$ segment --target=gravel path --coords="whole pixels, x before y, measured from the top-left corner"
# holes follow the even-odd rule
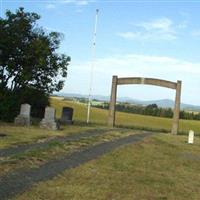
[[[151,135],[151,133],[146,133],[135,135],[133,135],[113,141],[108,142],[96,145],[82,151],[73,153],[61,159],[54,160],[47,163],[37,168],[25,170],[21,170],[13,172],[7,175],[0,178],[0,200],[5,200],[15,196],[16,195],[23,192],[30,187],[35,183],[42,181],[46,181],[54,177],[65,170],[76,167],[84,163],[97,158],[105,153],[109,152],[114,149],[123,145],[132,144],[130,143],[135,143],[142,140],[147,136]]]
[[[16,147],[12,147],[4,149],[0,149],[0,157],[7,157],[21,153],[37,149],[44,149],[49,147],[49,144],[56,142],[63,143],[71,141],[76,141],[82,139],[82,138],[91,137],[97,136],[105,133],[115,129],[91,129],[93,130],[88,130],[83,132],[79,134],[75,134],[70,136],[61,136],[48,140],[44,142],[36,143],[21,145],[20,145]]]

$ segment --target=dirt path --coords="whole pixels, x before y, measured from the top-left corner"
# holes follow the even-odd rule
[[[47,163],[38,168],[30,169],[25,171],[20,170],[11,173],[6,176],[0,177],[0,199],[3,200],[13,197],[18,194],[25,191],[26,189],[30,187],[35,183],[42,181],[46,181],[54,177],[65,170],[76,167],[84,163],[97,158],[102,155],[123,145],[132,144],[130,143],[135,143],[142,140],[147,136],[151,135],[151,133],[142,133],[144,134],[133,135],[113,141],[100,144],[78,152],[72,153],[72,154],[61,159],[54,160]]]
[[[91,129],[93,130],[88,130],[78,134],[76,134],[69,136],[59,136],[55,138],[45,141],[46,142],[34,143],[30,144],[20,145],[16,147],[12,147],[4,149],[0,149],[0,157],[7,157],[21,153],[34,150],[37,149],[43,149],[48,148],[50,144],[56,142],[63,143],[71,141],[76,141],[82,139],[82,138],[91,137],[97,136],[105,133],[115,129]]]

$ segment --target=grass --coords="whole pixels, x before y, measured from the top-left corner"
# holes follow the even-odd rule
[[[105,200],[109,199],[122,200],[131,200],[138,199],[142,200],[151,199],[165,199],[176,200],[199,199],[200,193],[199,189],[200,185],[200,177],[199,173],[200,157],[199,153],[200,149],[200,139],[196,138],[194,146],[186,143],[187,139],[185,136],[174,136],[163,134],[158,134],[145,139],[144,142],[140,142],[136,144],[126,146],[107,154],[98,159],[89,162],[77,168],[66,171],[62,174],[50,181],[40,183],[36,185],[16,198],[17,200],[36,199],[47,199],[52,200],[57,199],[90,200]]]
[[[149,116],[140,115],[136,114],[132,114],[120,112],[116,112],[116,125],[118,126],[122,126],[136,128],[140,129],[155,130],[161,131],[170,132],[171,127],[172,123],[172,119]],[[58,119],[61,115],[61,113],[62,107],[67,106],[74,108],[74,118],[76,121],[80,121],[84,122],[86,120],[87,110],[87,106],[84,104],[79,103],[75,103],[72,101],[65,101],[52,98],[51,101],[51,105],[56,108],[57,112],[57,115]],[[108,111],[106,110],[96,108],[92,108],[91,111],[91,121],[92,123],[103,124],[105,125],[107,123]],[[183,132],[187,133],[190,129],[194,130],[197,134],[200,134],[200,121],[192,120],[180,120],[179,126],[179,130],[181,134]]]
[[[104,142],[106,142],[114,140],[131,135],[132,135],[139,132],[128,130],[106,130],[108,131],[103,134],[103,133],[97,136],[82,138],[76,141],[60,142],[62,141],[49,141],[48,145],[46,148],[42,149],[43,148],[38,148],[33,150],[16,154],[9,157],[4,157],[0,159],[1,164],[0,165],[0,176],[11,172],[17,169],[24,168],[24,169],[29,168],[34,168],[39,166],[47,162],[48,161],[59,157],[66,156],[66,155],[84,148],[88,148],[89,146],[98,144]]]
[[[56,131],[41,129],[40,128],[36,126],[26,127],[22,127],[16,126],[10,123],[0,123],[0,133],[4,133],[8,135],[5,137],[0,138],[0,149],[5,148],[12,146],[16,146],[20,144],[23,144],[37,142],[41,142],[46,139],[55,137],[60,136],[66,136],[68,135],[80,133],[80,132],[94,128],[95,127],[83,126],[76,125],[70,126],[72,125],[62,127],[62,130]]]

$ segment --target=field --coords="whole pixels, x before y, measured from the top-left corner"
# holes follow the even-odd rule
[[[200,193],[199,189],[200,185],[200,177],[199,173],[200,159],[200,138],[195,136],[195,143],[192,145],[187,144],[187,136],[181,135],[172,135],[160,132],[162,130],[166,131],[170,129],[171,120],[165,118],[161,118],[138,115],[123,113],[117,113],[117,126],[127,126],[132,128],[117,128],[111,129],[106,126],[107,111],[102,109],[92,108],[91,119],[92,124],[85,124],[87,105],[56,98],[51,98],[51,105],[57,109],[57,118],[60,118],[62,106],[69,106],[74,108],[74,116],[75,124],[61,127],[60,131],[53,131],[41,129],[37,126],[25,127],[19,127],[6,123],[0,123],[0,133],[7,133],[6,137],[0,138],[0,198],[6,189],[16,181],[19,186],[21,181],[23,186],[23,181],[32,180],[31,178],[28,179],[22,174],[27,171],[34,177],[38,170],[44,166],[58,162],[65,157],[75,153],[79,153],[85,149],[92,149],[96,146],[112,142],[117,142],[118,140],[132,136],[142,135],[146,131],[136,130],[137,126],[140,129],[155,130],[153,135],[149,135],[142,140],[132,144],[121,146],[114,150],[105,153],[100,157],[96,157],[75,167],[67,170],[63,170],[52,178],[36,182],[25,190],[16,193],[12,199],[21,200],[37,200],[41,199],[58,200],[72,199],[77,200],[102,200],[113,199],[117,200],[158,199],[182,200],[191,199],[199,199]],[[200,123],[197,121],[192,121],[180,120],[181,131],[187,132],[190,128],[200,133]],[[11,147],[15,147],[15,149],[4,156],[1,156],[3,150]],[[20,149],[19,145],[25,145],[26,150]],[[53,172],[61,167],[52,168]],[[43,173],[37,173],[41,178]],[[19,172],[19,178],[14,176]],[[52,173],[47,170],[47,174]],[[11,178],[7,178],[11,173]],[[71,140],[67,140],[70,136]],[[7,199],[4,195],[3,199]],[[95,152],[91,150],[92,154]]]
[[[127,113],[117,112],[116,115],[116,125],[119,126],[126,126],[139,129],[154,130],[164,132],[170,132],[172,121],[172,119],[149,116],[140,115],[136,114],[131,114]],[[52,98],[51,101],[52,106],[56,108],[57,112],[57,117],[59,118],[61,114],[61,110],[63,106],[69,106],[74,108],[74,119],[77,121],[86,122],[87,107],[85,104],[77,103],[75,103],[71,101],[64,101],[56,98]],[[180,120],[179,127],[180,134],[181,133],[187,133],[190,129],[194,130],[196,134],[200,134],[200,121],[190,120]],[[102,124],[106,125],[108,113],[108,111],[106,110],[96,108],[92,108],[91,113],[91,122],[93,123]]]

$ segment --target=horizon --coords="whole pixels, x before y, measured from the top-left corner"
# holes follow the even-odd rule
[[[118,102],[118,99],[123,98],[125,98],[135,101],[147,102],[150,101],[171,101],[175,102],[175,100],[173,99],[168,98],[160,99],[152,99],[146,100],[137,98],[137,99],[131,97],[125,96],[118,96],[117,99]],[[75,97],[75,98],[77,97],[72,95],[76,95],[85,96],[82,98],[87,98],[88,94],[76,93],[70,93],[60,92],[56,92],[58,93],[53,93],[52,96],[55,96],[53,95],[57,96],[66,97],[63,95],[71,95],[68,97]],[[92,99],[93,99],[98,96],[101,97],[108,98],[109,101],[110,99],[110,95],[106,95],[108,96],[104,95],[94,94],[92,95]],[[181,104],[185,104],[197,107],[200,107],[200,105],[196,104],[193,104],[189,103],[189,104],[182,101],[181,100]]]
[[[200,105],[200,99],[196,97],[199,92],[200,60],[198,53],[200,42],[200,14],[199,12],[200,2],[192,1],[178,1],[174,2],[160,1],[108,1],[95,1],[81,0],[77,1],[73,0],[53,1],[1,0],[1,11],[0,16],[4,18],[6,9],[13,11],[20,7],[24,7],[26,11],[37,12],[40,16],[39,25],[44,27],[48,32],[53,31],[62,32],[65,36],[59,51],[72,57],[72,61],[68,68],[68,76],[64,88],[59,92],[68,93],[89,93],[89,85],[92,57],[91,53],[95,19],[96,8],[100,9],[97,30],[96,55],[94,73],[94,82],[92,95],[97,94],[105,96],[110,96],[112,75],[118,75],[119,77],[134,76],[157,78],[173,81],[182,80],[182,95],[181,102],[194,105]],[[174,100],[175,92],[169,89],[144,85],[132,85],[130,86],[118,87],[118,97],[125,97],[144,100],[166,99],[170,99]]]

